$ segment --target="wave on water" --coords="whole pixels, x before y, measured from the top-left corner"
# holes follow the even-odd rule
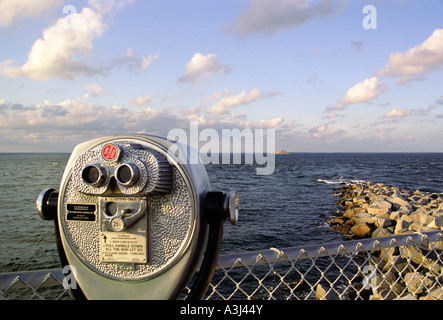
[[[322,179],[318,179],[317,182],[319,182],[332,185],[342,185],[361,184],[366,184],[371,182],[366,180],[360,180],[352,179],[350,180],[341,178],[338,180],[332,180]]]

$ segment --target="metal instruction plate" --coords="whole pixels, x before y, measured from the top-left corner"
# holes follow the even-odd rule
[[[67,215],[66,217],[68,221],[96,222],[96,205],[92,204],[67,204]]]
[[[122,232],[119,233],[115,232],[100,232],[100,261],[107,263],[147,263],[148,251],[147,240],[146,236]]]
[[[102,197],[99,202],[100,221],[99,248],[99,258],[102,263],[127,263],[144,264],[149,263],[150,248],[149,244],[150,212],[149,206],[140,219],[123,231],[119,232],[115,232],[108,227],[105,221],[117,216],[123,212],[129,212],[129,214],[133,214],[141,210],[141,202],[148,199],[136,197]],[[124,221],[120,219],[115,219],[115,222]]]

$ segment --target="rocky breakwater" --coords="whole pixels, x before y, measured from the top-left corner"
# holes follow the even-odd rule
[[[339,198],[337,202],[341,210],[333,214],[330,223],[331,229],[342,233],[346,239],[375,238],[413,233],[422,233],[443,230],[443,195],[435,193],[426,193],[419,191],[409,191],[381,184],[362,183],[358,184],[347,184],[339,189],[338,194]],[[412,245],[403,247],[379,250],[371,253],[369,262],[377,271],[375,276],[368,279],[371,289],[366,291],[370,299],[436,299],[443,300],[443,241],[439,241],[433,244]],[[353,287],[358,288],[359,284],[354,283]]]
[[[341,232],[348,239],[375,237],[380,237],[418,232],[427,232],[443,230],[443,195],[435,193],[428,194],[420,191],[408,191],[382,184],[364,183],[366,184],[348,184],[340,188],[338,192],[339,199],[337,202],[341,210],[333,214],[333,218],[330,222],[332,230]]]

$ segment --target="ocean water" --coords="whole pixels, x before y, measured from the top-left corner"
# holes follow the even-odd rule
[[[338,209],[334,193],[340,184],[350,180],[378,182],[410,190],[443,193],[443,153],[430,154],[370,153],[296,153],[288,155],[276,155],[276,165],[274,174],[267,176],[257,176],[255,165],[222,165],[208,164],[206,167],[213,190],[226,191],[236,187],[240,193],[240,206],[239,225],[231,226],[228,221],[225,226],[222,248],[222,253],[282,248],[342,241],[342,235],[332,231],[326,223],[330,214]],[[0,154],[0,273],[54,268],[58,268],[60,264],[55,243],[53,223],[41,220],[35,208],[35,200],[42,189],[49,188],[57,189],[70,154]]]

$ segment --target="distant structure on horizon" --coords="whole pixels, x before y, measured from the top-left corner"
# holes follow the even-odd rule
[[[291,152],[287,152],[287,150],[282,150],[279,152],[274,153],[277,154],[291,154]]]

